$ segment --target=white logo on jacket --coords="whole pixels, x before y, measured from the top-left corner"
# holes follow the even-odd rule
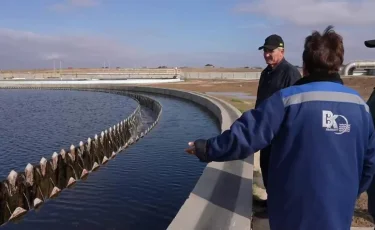
[[[332,113],[333,112],[327,110],[323,110],[322,113],[322,127],[327,129],[325,130],[328,131],[332,131],[336,134],[342,134],[346,132],[350,132],[350,125],[346,117],[342,115],[336,115]]]

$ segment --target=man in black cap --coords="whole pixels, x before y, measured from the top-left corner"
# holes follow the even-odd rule
[[[285,45],[283,39],[279,35],[273,34],[266,38],[263,46],[259,47],[259,50],[263,50],[264,58],[267,64],[267,66],[262,72],[260,77],[255,108],[256,108],[266,99],[276,92],[284,88],[286,88],[292,85],[301,78],[301,74],[297,68],[284,59],[284,49]],[[262,174],[263,182],[264,186],[267,192],[268,173],[268,169],[270,157],[271,144],[265,148],[260,151],[260,166]],[[267,208],[267,200],[263,201],[255,201],[255,205]]]

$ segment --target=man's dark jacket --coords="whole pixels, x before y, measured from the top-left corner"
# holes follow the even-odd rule
[[[276,92],[284,88],[288,87],[292,85],[300,79],[301,79],[301,74],[297,68],[284,59],[273,69],[269,65],[262,71],[259,83],[256,102],[255,108],[257,108],[261,102],[268,98]]]
[[[262,72],[260,77],[255,108],[258,108],[261,103],[272,95],[276,92],[280,90],[288,87],[292,85],[300,79],[301,79],[301,75],[297,68],[289,63],[284,59],[275,67],[267,66]],[[269,145],[261,150],[260,161],[260,166],[262,171],[263,177],[263,182],[264,186],[268,191],[268,174],[269,170],[268,170],[270,158],[271,149],[271,145]]]

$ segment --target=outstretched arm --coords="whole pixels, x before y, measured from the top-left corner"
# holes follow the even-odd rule
[[[280,92],[277,92],[263,102],[257,109],[253,109],[246,112],[231,125],[230,129],[215,137],[213,137],[207,140],[200,139],[195,141],[194,146],[186,151],[195,154],[200,160],[205,162],[216,161],[226,161],[243,159],[263,148],[270,144],[275,135],[278,131],[281,124],[284,118],[285,110],[283,101]]]

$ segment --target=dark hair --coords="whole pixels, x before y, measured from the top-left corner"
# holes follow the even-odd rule
[[[338,72],[344,60],[344,53],[343,38],[333,30],[333,26],[329,26],[324,30],[323,34],[318,33],[320,32],[315,31],[305,39],[304,49],[302,57],[303,59],[305,70],[310,73],[315,72],[322,72],[320,71],[331,73]]]

